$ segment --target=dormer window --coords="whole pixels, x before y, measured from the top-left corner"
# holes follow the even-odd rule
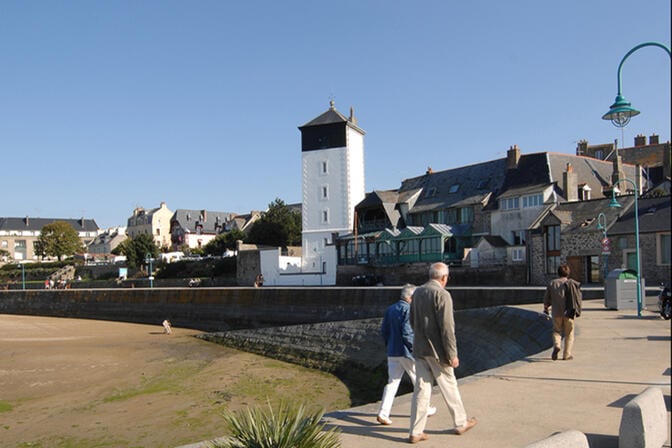
[[[451,193],[456,193],[459,189],[460,188],[460,184],[456,183],[456,184],[451,185],[448,192]]]
[[[478,191],[479,190],[483,190],[488,188],[489,184],[489,179],[484,179],[486,180],[480,180],[477,186]]]
[[[430,187],[432,188],[428,189],[425,195],[425,198],[428,198],[435,197],[437,193],[437,191],[436,187]]]
[[[580,184],[578,190],[578,199],[581,201],[585,201],[590,200],[591,196],[591,188],[586,184]]]

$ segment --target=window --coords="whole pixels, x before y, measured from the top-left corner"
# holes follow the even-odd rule
[[[518,196],[513,198],[509,198],[501,199],[499,201],[499,206],[501,210],[509,210],[518,209],[519,207],[519,200]]]
[[[455,193],[459,190],[460,186],[460,184],[456,184],[458,183],[451,185],[451,187],[449,189],[449,193]]]
[[[518,231],[514,231],[512,232],[513,236],[513,244],[516,245],[524,245],[526,241],[525,236],[525,232],[524,230],[520,230]]]
[[[552,226],[546,226],[546,247],[547,251],[560,251],[560,226],[556,225]]]
[[[324,175],[328,174],[328,165],[327,161],[322,161],[320,164],[320,172],[323,176]]]
[[[590,200],[591,196],[591,189],[588,185],[584,184],[580,184],[578,190],[578,199],[581,201],[585,201]]]
[[[320,197],[322,200],[326,200],[329,199],[329,194],[328,185],[322,185],[320,189]]]
[[[595,158],[598,159],[603,160],[604,158],[604,154],[602,150],[599,150],[595,151]]]
[[[8,246],[8,241],[6,240],[2,240],[1,247],[3,248],[7,248]]]
[[[546,242],[545,246],[546,252],[546,274],[555,274],[560,263],[560,225],[554,225],[552,226],[546,226],[545,229]]]
[[[457,209],[453,208],[445,210],[445,224],[453,224],[457,223]]]
[[[658,264],[661,265],[668,265],[668,266],[672,264],[672,235],[668,233],[668,234],[657,234],[657,240]]]
[[[470,207],[459,208],[459,222],[462,223],[469,223],[473,222],[473,209]]]
[[[523,199],[523,208],[527,208],[538,207],[543,205],[543,195],[541,194],[534,194],[536,195],[525,196],[521,199]]]
[[[513,248],[511,254],[512,252],[512,261],[518,261],[516,262],[524,261],[525,257],[524,256],[525,253],[523,248]]]
[[[437,192],[437,191],[436,187],[432,187],[428,189],[425,195],[426,198],[430,198],[436,196]]]
[[[479,190],[483,190],[488,188],[490,180],[488,179],[486,180],[480,180],[477,186],[478,191]]]
[[[322,211],[322,223],[328,223],[329,221],[329,213],[328,209],[326,209]]]

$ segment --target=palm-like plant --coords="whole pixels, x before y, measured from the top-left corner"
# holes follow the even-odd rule
[[[339,448],[340,444],[338,431],[334,429],[325,430],[325,425],[321,422],[323,411],[308,412],[303,405],[290,405],[282,402],[275,410],[269,403],[267,407],[261,408],[252,408],[237,412],[225,412],[224,417],[229,434],[229,438],[211,443],[212,448]]]

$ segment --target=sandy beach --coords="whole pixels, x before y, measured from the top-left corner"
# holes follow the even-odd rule
[[[267,400],[294,399],[329,411],[349,407],[348,390],[336,377],[320,372],[238,351],[197,339],[195,330],[174,328],[171,335],[164,334],[160,318],[155,326],[103,321],[9,315],[0,315],[0,438],[3,447],[174,447],[224,435],[221,414],[226,409],[233,410],[265,404]]]

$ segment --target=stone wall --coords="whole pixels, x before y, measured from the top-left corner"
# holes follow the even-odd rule
[[[175,326],[210,331],[266,327],[382,317],[384,309],[399,298],[400,287],[321,287],[285,288],[281,287],[189,288],[137,288],[122,289],[16,290],[0,291],[0,313],[82,318],[144,323],[159,325],[167,317]],[[541,303],[545,287],[449,287],[457,310],[530,303]],[[603,288],[584,288],[584,299],[603,297]]]
[[[386,362],[385,347],[380,334],[381,317],[357,320],[277,327],[252,330],[242,330],[202,334],[201,338],[246,351],[324,371],[334,373],[349,387],[354,404],[377,401],[386,380]],[[511,307],[490,307],[485,309],[457,311],[455,317],[460,366],[455,373],[459,378],[510,363],[551,347],[551,321],[539,313]]]
[[[353,285],[353,277],[360,275],[370,275],[378,277],[384,285],[402,285],[406,283],[412,283],[418,285],[425,283],[427,279],[430,263],[410,263],[406,264],[383,266],[355,265],[339,265],[337,273],[337,285]],[[499,285],[508,286],[518,286],[528,284],[527,277],[527,267],[523,264],[502,266],[473,268],[469,267],[455,266],[449,267],[451,280],[448,287],[455,286],[480,285],[491,286]]]

